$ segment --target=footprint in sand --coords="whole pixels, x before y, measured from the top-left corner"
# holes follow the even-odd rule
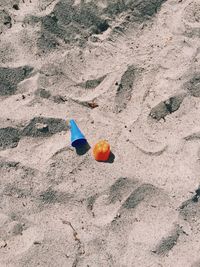
[[[93,214],[95,222],[98,225],[105,225],[112,222],[114,217],[115,217],[122,204],[122,202],[130,193],[137,184],[137,181],[136,181],[126,178],[120,177],[122,178],[117,179],[115,183],[112,185],[105,191],[99,194],[94,195],[88,198],[87,201],[87,207],[89,211]]]
[[[132,266],[133,263],[138,250],[142,248],[141,257],[147,254],[151,255],[153,249],[155,252],[149,257],[154,257],[154,253],[158,256],[168,253],[175,245],[181,233],[180,227],[174,228],[174,224],[177,218],[176,214],[170,207],[170,199],[165,193],[165,192],[151,184],[140,184],[137,180],[133,180],[128,178],[120,178],[105,191],[99,194],[92,196],[88,201],[88,209],[93,212],[95,225],[101,226],[101,233],[92,242],[92,247],[93,245],[100,251],[101,255],[107,255],[115,267],[115,258],[121,259],[118,262],[119,266]],[[127,265],[127,249],[133,253],[128,256],[130,265]],[[160,206],[164,207],[160,210]],[[170,217],[170,223],[165,223],[169,221]]]

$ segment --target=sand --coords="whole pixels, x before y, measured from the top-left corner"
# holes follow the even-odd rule
[[[200,189],[199,185],[200,161],[200,100],[200,0],[101,0],[97,1],[71,0],[0,0],[0,267],[62,266],[70,267],[183,267],[200,267]],[[68,123],[70,119],[75,119],[88,141],[88,148],[77,152],[70,144],[70,131]],[[112,155],[108,162],[96,162],[92,155],[92,148],[97,141],[103,139],[108,140],[112,150]]]

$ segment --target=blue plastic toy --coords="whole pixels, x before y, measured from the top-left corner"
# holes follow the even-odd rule
[[[70,124],[71,136],[71,145],[74,147],[78,147],[83,145],[87,143],[85,136],[83,134],[78,127],[75,121],[74,120],[70,120]]]

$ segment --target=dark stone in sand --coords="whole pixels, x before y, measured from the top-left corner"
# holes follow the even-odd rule
[[[126,200],[123,204],[123,206],[121,207],[128,209],[132,209],[136,207],[139,204],[148,197],[156,194],[157,190],[153,185],[149,184],[143,184],[134,191],[131,194]]]
[[[20,137],[19,130],[15,128],[9,127],[5,128],[0,128],[0,150],[2,149],[13,148],[17,146],[20,139]]]
[[[163,119],[168,115],[178,110],[180,107],[186,95],[185,93],[181,93],[169,98],[168,100],[160,102],[160,103],[153,108],[152,109],[150,113],[150,116],[154,119],[158,121],[161,119]]]
[[[86,89],[91,89],[95,88],[104,80],[106,76],[101,76],[103,77],[100,77],[96,79],[88,80],[85,82],[79,84],[79,86],[84,87]]]
[[[29,123],[22,131],[21,134],[24,136],[41,137],[45,137],[50,136],[59,132],[63,131],[67,131],[69,128],[69,126],[67,126],[66,121],[61,119],[54,118],[38,117],[34,117]],[[45,129],[48,129],[46,130],[41,130],[41,127],[38,127],[38,124],[43,124]]]
[[[1,80],[0,87],[0,95],[4,96],[7,95],[11,95],[15,93],[17,89],[17,84],[30,76],[31,71],[32,73],[33,68],[29,66],[22,66],[24,67],[12,68],[4,68],[0,67],[0,82]]]
[[[14,3],[13,7],[15,10],[19,10],[19,5],[15,4]]]
[[[187,82],[185,83],[185,87],[189,92],[192,96],[196,97],[200,97],[200,74],[195,74],[192,79],[191,79]]]

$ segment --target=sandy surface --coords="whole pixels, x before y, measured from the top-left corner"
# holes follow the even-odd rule
[[[199,186],[200,172],[200,6],[199,0],[103,0],[99,1],[57,0],[0,0],[0,263],[1,267],[63,266],[82,267],[180,267],[200,267],[200,190]],[[111,144],[113,156],[108,163],[100,163],[93,160],[92,149],[78,153],[70,146],[70,135],[68,120],[74,118],[86,137],[91,148],[99,139],[107,139]]]

